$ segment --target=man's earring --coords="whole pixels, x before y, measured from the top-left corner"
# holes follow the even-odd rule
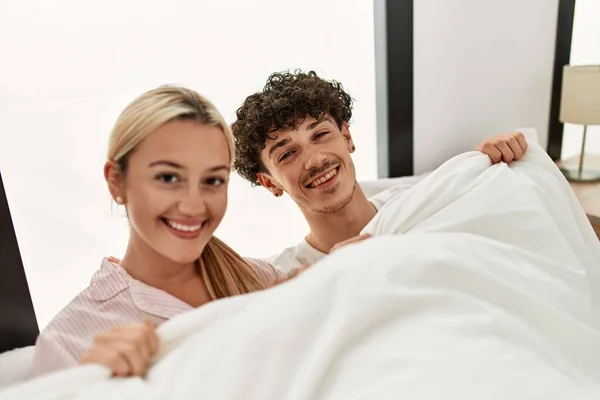
[[[281,193],[278,192],[274,193],[275,197],[279,197],[283,194]]]
[[[355,150],[355,145],[352,145],[352,147],[351,151],[354,152]]]

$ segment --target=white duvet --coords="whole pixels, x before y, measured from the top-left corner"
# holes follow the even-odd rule
[[[600,286],[600,245],[567,183],[543,150],[531,142],[529,151],[521,162],[491,166],[487,157],[473,151],[454,158],[382,209],[366,230],[377,237],[343,249],[313,266],[297,279],[268,291],[219,301],[169,321],[159,328],[162,346],[161,354],[145,379],[110,379],[108,371],[98,366],[75,368],[12,387],[0,393],[0,399],[204,399],[285,400],[316,399],[474,399],[600,399],[600,333],[598,321]]]

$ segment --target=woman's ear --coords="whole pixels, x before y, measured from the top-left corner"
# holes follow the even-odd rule
[[[257,180],[261,186],[265,188],[271,192],[275,197],[280,197],[283,193],[283,189],[281,189],[276,181],[272,177],[265,173],[259,172],[257,175]]]
[[[109,191],[113,200],[119,204],[124,204],[125,198],[123,191],[123,177],[116,163],[109,161],[104,165],[104,176],[108,186]]]

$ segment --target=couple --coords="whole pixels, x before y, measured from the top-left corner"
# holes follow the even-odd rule
[[[231,129],[213,105],[194,91],[182,87],[165,86],[145,93],[129,104],[119,117],[110,136],[108,156],[104,171],[111,197],[125,208],[130,225],[130,237],[126,253],[121,260],[106,258],[86,289],[68,304],[41,333],[36,344],[32,377],[88,362],[103,364],[116,376],[143,375],[159,346],[155,328],[162,322],[216,299],[265,289],[292,277],[304,267],[314,263],[336,248],[366,238],[358,234],[398,189],[393,188],[368,200],[356,181],[351,155],[355,149],[349,127],[352,111],[352,100],[339,83],[323,80],[314,73],[286,72],[272,74],[262,91],[248,97],[239,109]],[[301,243],[282,252],[271,265],[263,261],[243,258],[213,235],[226,212],[228,180],[232,167],[244,178],[267,189],[277,198],[286,192],[298,204],[310,227],[310,232]],[[520,158],[527,149],[523,134],[514,133],[484,142],[477,147],[495,162],[510,162]]]

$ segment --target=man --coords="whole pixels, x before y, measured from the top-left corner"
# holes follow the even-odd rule
[[[278,197],[286,193],[297,203],[311,230],[303,241],[279,254],[272,262],[275,267],[284,271],[290,271],[316,262],[337,247],[366,238],[358,235],[383,205],[403,187],[391,188],[369,199],[365,195],[356,180],[355,168],[350,155],[356,150],[349,128],[352,111],[352,99],[338,82],[323,80],[314,72],[305,73],[297,71],[277,73],[271,75],[262,91],[249,96],[237,111],[237,120],[231,125],[236,144],[236,158],[234,166],[238,173],[253,184],[262,186]],[[484,141],[476,149],[488,155],[494,163],[518,160],[528,148],[522,133],[512,133]]]

